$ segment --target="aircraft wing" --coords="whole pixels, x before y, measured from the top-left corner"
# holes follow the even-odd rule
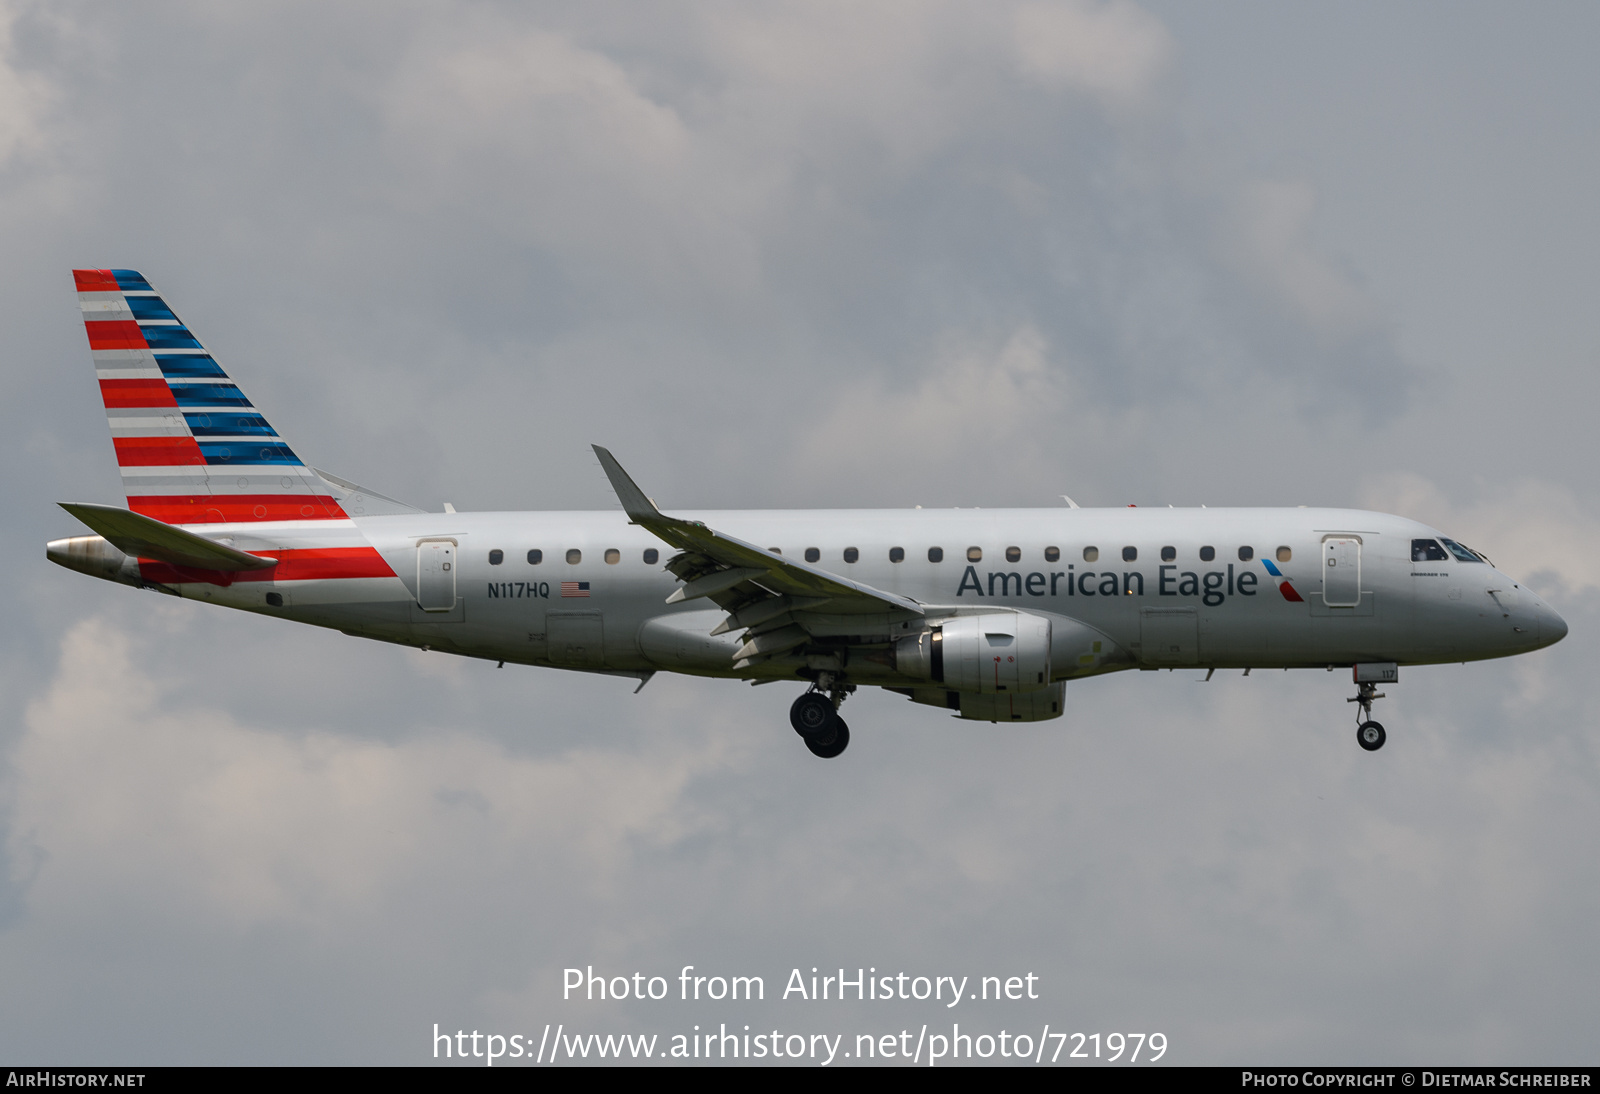
[[[668,604],[704,597],[731,613],[714,634],[744,628],[749,639],[739,653],[739,666],[792,649],[821,634],[847,634],[886,628],[891,623],[924,616],[923,607],[917,601],[856,582],[813,565],[790,559],[690,520],[667,516],[646,496],[606,448],[592,446],[631,522],[645,528],[679,551],[666,565],[683,583],[667,600]],[[853,624],[839,617],[874,617]]]
[[[163,561],[177,566],[218,571],[236,571],[262,569],[277,565],[278,559],[249,554],[185,530],[119,507],[85,503],[58,503],[67,511],[127,555]]]

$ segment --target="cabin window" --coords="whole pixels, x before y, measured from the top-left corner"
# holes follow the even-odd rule
[[[903,547],[892,547],[889,551],[889,560],[893,563],[899,563],[903,561],[905,556],[905,552]]]
[[[569,549],[566,553],[566,562],[570,565],[576,565],[581,562],[582,554],[580,549]]]
[[[1413,562],[1436,561],[1443,561],[1449,558],[1442,547],[1435,541],[1431,539],[1415,539],[1412,541],[1411,556]]]
[[[604,562],[609,565],[614,565],[620,562],[620,551],[617,549],[607,549],[604,553]]]
[[[494,549],[489,552],[488,557],[489,564],[497,566],[502,564],[504,559],[504,554],[502,550],[498,549]]]
[[[783,554],[782,553],[781,548],[776,546],[768,547],[769,552],[779,555]]]
[[[1133,546],[1125,546],[1122,550],[1122,559],[1126,562],[1132,562],[1137,560],[1138,554],[1137,548]]]
[[[1470,549],[1450,539],[1441,537],[1441,541],[1458,560],[1464,562],[1480,563],[1484,560]]]
[[[1044,555],[1045,561],[1053,563],[1059,561],[1060,555],[1060,551],[1059,547],[1053,546],[1045,548]]]
[[[1099,557],[1098,547],[1088,546],[1082,550],[1083,560],[1087,562],[1096,562]]]
[[[1292,560],[1292,549],[1288,546],[1279,546],[1275,553],[1277,561],[1281,563],[1286,563]]]
[[[542,563],[543,555],[542,550],[538,549],[532,549],[527,552],[527,562],[531,565],[537,565]]]
[[[852,564],[857,562],[859,558],[859,550],[854,547],[846,547],[843,552],[843,560],[847,563]]]
[[[1171,546],[1163,546],[1160,551],[1160,557],[1162,562],[1171,562],[1175,561],[1176,555],[1175,547]]]
[[[968,562],[977,562],[982,560],[983,555],[982,548],[977,546],[972,546],[967,549],[966,555]]]
[[[927,554],[928,560],[933,563],[938,563],[942,562],[944,555],[942,547],[933,546],[929,548]]]
[[[815,547],[810,547],[805,549],[804,554],[804,560],[809,563],[817,563],[820,559],[820,550]]]
[[[659,560],[659,550],[654,548],[650,548],[643,551],[643,560],[646,565],[656,565]]]
[[[1253,548],[1248,546],[1242,546],[1238,548],[1238,560],[1247,562],[1252,560],[1254,556]]]
[[[1212,546],[1202,546],[1199,551],[1199,557],[1202,562],[1212,562],[1215,558],[1215,548]]]
[[[1021,557],[1021,551],[1019,547],[1014,546],[1006,547],[1005,554],[1006,561],[1014,563],[1019,562]]]

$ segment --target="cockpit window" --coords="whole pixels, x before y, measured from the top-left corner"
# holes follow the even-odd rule
[[[1482,558],[1468,548],[1452,540],[1441,537],[1443,543],[1459,561],[1476,563],[1483,562]]]
[[[1434,539],[1413,539],[1411,557],[1413,562],[1442,561],[1448,557],[1444,551]]]

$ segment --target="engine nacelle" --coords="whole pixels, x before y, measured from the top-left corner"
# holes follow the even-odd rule
[[[895,689],[918,703],[941,707],[957,712],[958,718],[993,722],[1042,721],[1060,717],[1064,710],[1065,681],[1061,681],[1035,691],[985,694],[958,691],[932,686]]]
[[[1051,620],[1027,613],[1007,611],[949,618],[939,625],[896,643],[896,669],[903,675],[926,680],[963,693],[994,694],[1036,691],[1050,686]]]

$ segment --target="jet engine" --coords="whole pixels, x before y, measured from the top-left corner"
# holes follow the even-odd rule
[[[943,685],[948,690],[984,694],[1031,692],[1050,686],[1051,621],[1028,613],[1008,611],[950,618],[919,634],[898,640],[895,649],[896,670],[902,675]]]

